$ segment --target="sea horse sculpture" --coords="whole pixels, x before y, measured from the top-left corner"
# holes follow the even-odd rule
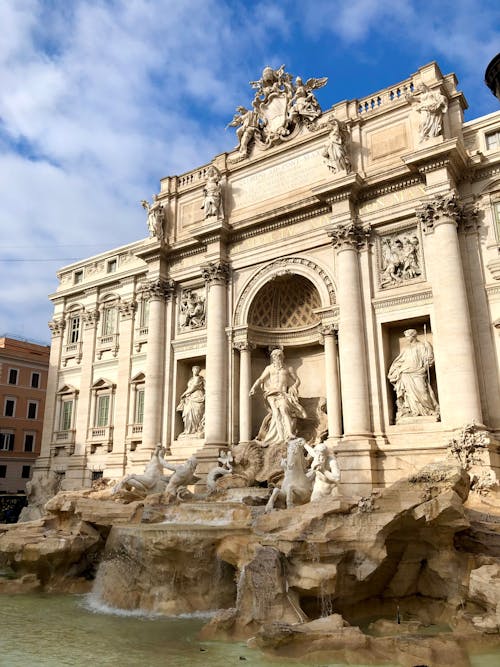
[[[276,500],[281,499],[285,501],[287,509],[294,507],[295,504],[306,504],[310,499],[312,490],[313,480],[307,477],[305,469],[306,463],[304,452],[305,440],[302,438],[291,438],[287,444],[287,454],[286,459],[282,459],[281,466],[284,470],[284,477],[280,487],[275,487],[266,506],[266,512],[271,511],[274,507]]]

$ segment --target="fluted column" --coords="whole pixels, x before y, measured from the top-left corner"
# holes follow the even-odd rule
[[[340,381],[338,367],[338,355],[336,335],[338,330],[333,324],[322,326],[321,333],[325,351],[325,368],[328,435],[329,439],[337,439],[341,437],[342,433],[342,411],[341,402]]]
[[[344,427],[344,436],[348,438],[367,437],[371,430],[366,352],[364,338],[364,326],[358,256],[358,250],[367,240],[371,230],[351,222],[346,224],[332,226],[328,232],[337,254],[337,295],[340,313],[339,326],[339,352],[342,393],[342,407]]]
[[[249,393],[252,385],[251,368],[251,351],[256,347],[247,341],[234,343],[234,348],[239,350],[240,356],[239,393],[239,442],[249,442],[252,438],[252,419],[251,400]]]
[[[205,437],[206,445],[226,444],[227,438],[227,369],[228,365],[227,352],[227,342],[225,330],[226,324],[227,298],[227,286],[229,275],[229,267],[223,262],[218,261],[209,263],[202,267],[202,275],[207,285],[208,294],[207,299],[207,346],[206,369],[205,408]]]
[[[147,351],[145,377],[145,392],[143,429],[141,451],[151,451],[161,439],[161,429],[163,406],[163,383],[165,340],[165,301],[171,297],[173,288],[171,283],[162,279],[155,279],[144,285],[142,291],[146,299],[150,302],[149,309]]]
[[[482,415],[468,302],[457,231],[457,227],[462,218],[462,208],[455,195],[451,193],[445,196],[438,196],[434,200],[426,202],[417,210],[417,216],[421,222],[427,235],[432,235],[432,249],[428,266],[432,280],[435,326],[436,368],[442,422],[451,428],[456,428],[475,420],[478,424],[482,423]]]

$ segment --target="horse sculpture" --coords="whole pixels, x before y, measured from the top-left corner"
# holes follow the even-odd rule
[[[306,464],[304,453],[305,440],[302,438],[291,438],[287,444],[287,454],[286,459],[281,459],[281,466],[284,470],[284,477],[280,487],[274,488],[265,509],[266,512],[271,511],[274,507],[276,500],[281,499],[285,501],[287,509],[294,507],[295,504],[306,504],[310,499],[312,490],[313,480],[307,477],[305,470]]]
[[[160,445],[157,445],[152,455],[151,459],[146,466],[143,474],[132,473],[127,475],[113,487],[111,495],[114,495],[123,489],[130,491],[134,490],[140,494],[147,495],[163,491],[165,487],[166,479],[163,475],[164,460],[161,455],[162,449]]]

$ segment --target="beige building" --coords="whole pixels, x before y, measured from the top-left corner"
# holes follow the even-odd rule
[[[345,490],[363,492],[382,486],[441,456],[454,430],[474,421],[489,431],[491,465],[497,467],[497,444],[500,433],[499,336],[495,329],[500,320],[500,112],[464,123],[465,99],[453,74],[444,76],[433,62],[405,80],[360,100],[341,102],[322,112],[313,93],[326,80],[296,80],[283,70],[264,69],[250,109],[240,107],[233,120],[239,147],[186,174],[161,179],[159,195],[146,208],[150,237],[63,268],[54,295],[53,337],[40,469],[50,468],[64,475],[67,489],[87,484],[99,476],[118,478],[127,471],[142,469],[157,442],[167,446],[174,461],[199,451],[206,471],[223,446],[265,438],[284,415],[311,442],[326,438],[336,451]],[[276,395],[263,380],[250,397],[250,390],[269,362],[270,349],[283,349],[288,377],[297,377],[298,408],[286,393],[292,384],[287,377]]]

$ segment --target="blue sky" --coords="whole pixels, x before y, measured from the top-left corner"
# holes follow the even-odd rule
[[[361,98],[404,79],[426,63],[436,59],[444,74],[455,71],[470,106],[466,120],[498,110],[500,106],[483,83],[485,66],[500,49],[500,9],[497,0],[340,0],[242,2],[231,0],[1,0],[0,81],[0,334],[5,331],[49,343],[47,324],[53,309],[47,295],[57,288],[56,270],[65,264],[146,236],[145,214],[139,202],[158,190],[160,177],[185,172],[236,146],[234,130],[224,130],[238,104],[248,105],[253,97],[248,81],[258,79],[264,66],[285,64],[287,71],[306,78],[328,76],[330,81],[317,95],[324,110],[340,100]]]

